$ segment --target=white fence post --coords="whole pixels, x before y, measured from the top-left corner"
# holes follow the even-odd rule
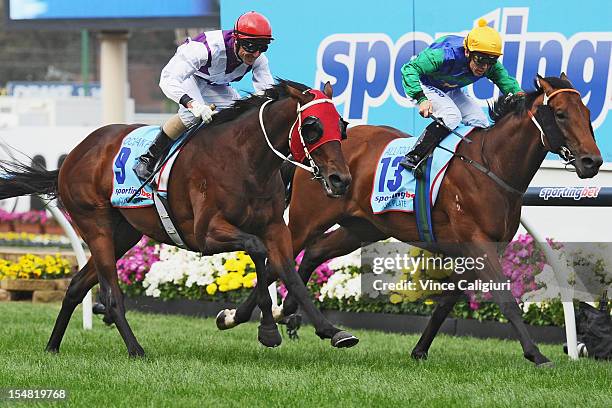
[[[79,270],[83,268],[87,262],[87,258],[83,249],[79,238],[71,225],[61,211],[57,207],[57,201],[55,200],[49,204],[48,207],[54,217],[63,229],[71,242],[72,248],[76,256]],[[82,302],[83,314],[83,327],[86,331],[92,329],[92,298],[91,291],[88,292]]]
[[[574,307],[572,301],[563,301],[563,299],[570,299],[571,292],[568,281],[569,273],[569,266],[563,253],[555,254],[549,245],[539,245],[544,253],[549,264],[552,268],[560,288],[560,294],[563,306],[565,322],[565,326],[568,355],[571,360],[578,360],[577,337]],[[524,217],[521,217],[521,224],[534,239],[537,245],[545,241],[527,221]]]

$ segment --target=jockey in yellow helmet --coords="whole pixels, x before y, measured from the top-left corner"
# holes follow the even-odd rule
[[[487,127],[489,123],[485,114],[473,98],[464,93],[462,88],[484,77],[496,84],[503,94],[523,92],[515,78],[511,77],[498,59],[502,54],[502,40],[500,34],[493,28],[487,25],[486,20],[480,19],[476,27],[471,30],[466,37],[450,35],[439,38],[413,60],[405,64],[402,68],[403,87],[408,97],[417,101],[420,116],[427,117],[432,114],[443,120],[447,128],[454,129],[462,122],[468,126]],[[406,169],[414,170],[433,148],[449,133],[447,129],[435,122],[428,126],[419,139],[412,151],[408,153],[400,164]]]

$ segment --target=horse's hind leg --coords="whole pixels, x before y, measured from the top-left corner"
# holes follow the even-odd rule
[[[136,339],[126,319],[123,295],[118,284],[115,252],[124,248],[121,238],[118,234],[124,226],[125,221],[119,211],[109,208],[98,208],[74,218],[78,223],[80,229],[87,238],[87,242],[91,252],[100,285],[101,294],[103,302],[108,309],[107,313],[115,324],[127,347],[130,356],[144,356],[144,351]],[[132,242],[133,237],[128,237],[126,241]],[[119,245],[114,245],[116,240]]]
[[[448,293],[445,293],[439,301],[428,323],[417,344],[411,352],[411,357],[415,359],[427,359],[429,349],[440,327],[460,297],[463,292],[456,290]]]
[[[50,338],[46,347],[46,351],[54,353],[59,352],[59,348],[66,329],[73,313],[75,309],[82,301],[86,294],[97,282],[97,278],[92,258],[87,263],[72,279],[66,293],[59,313],[57,318]]]
[[[324,262],[330,259],[346,255],[360,248],[362,242],[358,235],[349,229],[342,226],[334,230],[321,236],[318,240],[314,241],[304,248],[304,255],[299,266],[298,273],[304,284],[307,284],[313,272]],[[283,316],[288,316],[296,313],[298,306],[297,298],[289,292],[283,303],[282,312]]]
[[[64,334],[70,319],[77,305],[80,304],[87,293],[98,281],[97,275],[92,258],[87,263],[72,279],[69,286],[63,301],[50,338],[45,349],[50,352],[58,352]],[[117,227],[114,232],[115,240],[115,258],[118,259],[122,256],[132,247],[138,242],[142,235],[130,225],[126,221],[122,221]]]

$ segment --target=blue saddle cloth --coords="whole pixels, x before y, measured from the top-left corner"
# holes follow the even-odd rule
[[[143,126],[126,135],[117,154],[114,159],[113,164],[113,191],[111,197],[111,205],[115,207],[124,208],[135,208],[153,206],[153,190],[150,185],[145,186],[135,198],[128,204],[127,199],[135,193],[142,183],[137,177],[133,169],[137,158],[141,155],[145,153],[154,140],[160,130],[160,126]],[[167,155],[172,154],[178,147],[186,134],[185,132],[181,137],[176,140]],[[159,192],[163,197],[167,197],[167,192],[160,189]]]
[[[378,161],[371,196],[371,206],[374,214],[382,213],[390,211],[413,212],[416,185],[416,181],[412,172],[405,169],[399,165],[405,154],[409,152],[417,141],[416,137],[394,139],[385,148]],[[433,207],[445,172],[452,157],[451,153],[438,147],[434,152],[428,179],[430,184],[431,206]],[[451,133],[439,145],[454,152],[461,141],[459,137]],[[459,133],[465,135],[474,128],[462,125],[455,130]]]

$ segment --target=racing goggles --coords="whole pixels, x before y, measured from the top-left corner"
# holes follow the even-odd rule
[[[494,56],[485,54],[477,53],[471,53],[470,56],[472,60],[476,65],[481,67],[486,66],[490,66],[494,65],[497,61],[498,60],[498,56]]]
[[[268,44],[267,43],[259,42],[254,42],[246,40],[241,40],[239,43],[240,47],[242,47],[246,52],[251,53],[255,53],[259,51],[261,53],[266,52],[268,48]]]

